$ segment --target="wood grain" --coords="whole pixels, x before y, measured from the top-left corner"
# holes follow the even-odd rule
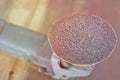
[[[43,74],[42,74],[34,69],[32,64],[27,61],[18,59],[18,58],[12,56],[7,54],[6,52],[0,52],[0,80],[42,80],[40,79],[46,80],[50,80],[51,78],[46,76]],[[3,8],[0,8],[0,15],[2,19],[4,19],[9,22],[25,27],[29,28],[29,26],[31,22],[35,12],[36,10],[37,12],[36,8],[38,4],[38,0],[9,0],[11,1],[7,0],[0,0],[0,6]],[[40,4],[42,4],[41,2]]]
[[[26,27],[33,30],[41,32],[45,34],[46,34],[48,29],[51,25],[62,17],[68,15],[79,12],[86,12],[90,13],[95,14],[104,18],[110,22],[113,26],[114,29],[117,34],[118,38],[120,38],[120,27],[119,29],[120,23],[120,1],[118,0],[73,0],[0,0],[0,18],[1,18],[12,23],[19,25],[23,27]],[[27,61],[23,60],[21,60],[13,56],[9,55],[5,52],[0,52],[0,80],[55,80],[39,72],[33,67],[34,65]],[[89,77],[83,78],[75,78],[69,80],[119,80],[120,78],[120,58],[119,54],[120,50],[120,40],[118,40],[118,43],[116,48],[111,57],[107,60],[102,63],[98,64],[91,75]]]

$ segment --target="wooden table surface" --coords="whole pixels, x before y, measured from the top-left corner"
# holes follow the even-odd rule
[[[68,15],[79,12],[85,12],[95,14],[104,18],[110,23],[112,24],[118,37],[118,41],[117,46],[114,51],[111,57],[103,62],[97,65],[91,75],[85,78],[79,78],[69,79],[72,80],[120,80],[120,39],[119,41],[120,35],[120,1],[118,0],[0,0],[0,18],[1,18],[7,21],[21,26],[26,27],[33,30],[41,32],[45,34],[46,34],[48,29],[55,21],[59,19],[63,16]],[[5,52],[0,52],[0,80],[55,80],[51,78],[50,77],[43,74],[34,69],[33,64],[29,63],[28,61],[22,60],[19,59],[10,55]]]

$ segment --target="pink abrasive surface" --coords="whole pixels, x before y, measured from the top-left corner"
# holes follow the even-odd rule
[[[74,15],[65,17],[61,19],[51,26],[48,32],[48,38],[51,46],[56,55],[64,60],[73,64],[94,64],[102,61],[108,57],[112,52],[115,46],[117,41],[116,36],[112,27],[107,21],[97,16],[89,14],[76,14]]]

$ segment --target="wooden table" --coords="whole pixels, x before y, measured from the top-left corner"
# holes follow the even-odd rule
[[[113,25],[113,29],[114,28],[116,33],[117,33],[118,38],[120,38],[120,1],[118,0],[88,0],[87,2],[84,0],[0,0],[0,18],[1,18],[12,23],[37,31],[41,32],[45,34],[46,34],[49,27],[57,20],[66,15],[68,15],[79,12],[86,12],[90,13],[95,14],[104,18]],[[34,69],[33,64],[29,63],[28,61],[22,60],[19,59],[10,55],[5,52],[0,52],[0,80],[54,80],[51,78],[41,73]],[[72,80],[119,80],[120,78],[120,41],[118,40],[117,46],[114,51],[111,57],[105,61],[97,65],[93,72],[89,77],[83,78],[69,79]]]

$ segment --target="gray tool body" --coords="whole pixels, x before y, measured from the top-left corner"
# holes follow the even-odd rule
[[[13,55],[19,58],[31,61],[32,62],[36,65],[37,65],[47,68],[47,66],[51,66],[51,62],[50,61],[52,54],[50,47],[47,40],[47,36],[41,33],[33,31],[29,29],[24,28],[10,23],[5,23],[5,22],[1,20],[0,25],[1,25],[0,30],[0,50],[8,52],[8,53]]]
[[[80,69],[78,69],[73,66],[72,66],[68,69],[62,68],[59,63],[60,61],[60,59],[54,54],[53,53],[48,42],[47,35],[43,34],[39,32],[32,31],[32,30],[21,27],[10,23],[8,23],[2,20],[0,20],[0,49],[1,51],[5,51],[12,55],[22,59],[27,60],[38,66],[39,66],[45,69],[45,71],[40,71],[43,72],[45,74],[50,76],[56,79],[67,79],[73,77],[79,77],[88,76],[90,74],[94,67],[94,65],[86,68],[90,68],[88,70]]]

